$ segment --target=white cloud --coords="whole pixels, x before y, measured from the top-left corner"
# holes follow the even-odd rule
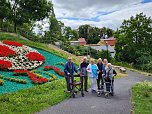
[[[128,0],[126,0],[127,2],[123,2],[119,4],[115,4],[111,9],[115,9],[119,10],[114,12],[106,15],[102,15],[98,18],[100,22],[92,21],[79,20],[63,19],[61,18],[60,20],[65,23],[66,26],[71,26],[73,28],[79,28],[77,27],[83,24],[89,24],[94,26],[103,27],[103,26],[113,28],[111,29],[115,29],[120,26],[122,22],[124,19],[128,19],[132,16],[134,16],[138,13],[140,13],[142,12],[148,16],[151,16],[152,18],[152,2],[143,4],[142,3],[138,3],[137,5],[138,0],[128,4]],[[96,4],[95,6],[94,4],[92,8],[89,8],[88,7],[89,6],[89,5],[83,8],[84,7],[80,7],[81,10],[84,10],[80,12],[78,10],[77,12],[75,11],[76,6],[74,7],[72,7],[71,5],[71,9],[73,8],[74,10],[69,10],[69,8],[66,9],[66,4],[63,5],[63,7],[59,4],[58,3],[58,7],[56,10],[57,11],[61,9],[58,9],[59,8],[64,9],[64,10],[57,13],[55,11],[57,18],[60,17],[66,18],[64,17],[70,17],[75,18],[73,17],[84,18],[90,18],[98,16],[99,14],[97,16],[97,11],[110,11],[105,9],[107,8],[103,7],[99,8],[100,7]],[[98,0],[94,0],[98,3],[100,1]],[[66,14],[64,15],[62,15],[63,12]],[[86,14],[90,12],[93,12],[89,14]],[[108,6],[111,7],[111,4]],[[94,7],[97,5],[97,8]],[[74,15],[79,14],[76,16]],[[79,8],[78,6],[76,7],[78,8]],[[79,4],[74,4],[77,5]],[[59,0],[55,0],[57,1]],[[78,1],[80,0],[76,0]],[[83,0],[85,1],[87,0]],[[123,4],[124,6],[123,8]],[[65,10],[66,12],[64,12]]]

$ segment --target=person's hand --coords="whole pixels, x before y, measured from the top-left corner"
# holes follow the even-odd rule
[[[66,73],[69,75],[70,75],[70,73]]]

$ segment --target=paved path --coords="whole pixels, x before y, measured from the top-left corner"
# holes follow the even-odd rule
[[[130,90],[131,86],[135,84],[137,82],[147,80],[152,81],[152,77],[147,77],[142,75],[135,72],[128,71],[128,76],[123,78],[117,79],[115,81],[115,96],[111,97],[110,97],[107,99],[103,97],[98,97],[94,94],[90,93],[90,92],[85,94],[85,97],[81,97],[80,95],[77,95],[75,99],[71,98],[60,103],[56,105],[37,113],[38,114],[130,114],[131,112],[131,105]]]

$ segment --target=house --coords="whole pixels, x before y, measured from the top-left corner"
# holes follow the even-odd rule
[[[78,40],[81,46],[82,46],[86,45],[86,41],[85,38],[79,38]]]
[[[111,37],[106,39],[102,39],[100,40],[104,41],[104,45],[106,45],[115,46],[116,40],[114,37]]]
[[[111,54],[111,55],[114,59],[115,54],[115,50],[109,45],[108,46],[104,45],[105,46],[89,46],[93,49],[94,49],[98,51],[107,50],[108,48],[108,50]]]
[[[79,45],[83,46],[86,45],[86,41],[85,38],[79,38],[78,41],[70,41],[70,45],[73,46]]]

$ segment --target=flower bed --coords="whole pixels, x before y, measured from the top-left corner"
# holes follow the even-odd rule
[[[36,68],[41,65],[43,64],[45,59],[43,55],[42,55],[36,50],[32,48],[21,44],[17,42],[13,42],[8,40],[3,40],[5,41],[0,42],[0,59],[2,60],[6,60],[11,62],[12,66],[12,67],[7,68],[10,70],[27,69],[32,69]]]
[[[53,74],[51,74],[45,71],[38,70],[34,70],[31,72],[36,73],[40,73],[45,74],[51,77],[50,80],[50,81],[57,80],[57,76],[56,76]]]
[[[17,53],[8,47],[4,45],[0,45],[0,57],[5,57],[17,55],[15,54]]]
[[[0,76],[1,79],[8,80],[9,81],[18,83],[25,84],[27,83],[26,80],[19,79],[15,78],[12,78]]]
[[[13,75],[17,75],[15,76],[20,75],[27,75],[28,70],[20,69],[22,70],[15,70],[13,71]]]
[[[5,44],[15,46],[19,46],[19,47],[24,45],[22,44],[14,41],[6,40],[1,41]]]
[[[48,79],[47,78],[39,77],[34,73],[32,72],[28,72],[28,76],[33,83],[36,84],[40,84],[48,82]]]
[[[36,52],[31,52],[26,55],[26,56],[29,60],[34,61],[44,61],[45,60],[44,56]]]
[[[54,66],[54,68],[53,68],[56,73],[61,76],[64,76],[64,72],[63,72],[58,68]]]
[[[12,63],[10,61],[0,60],[0,69],[4,70],[9,68],[12,67]]]
[[[52,66],[47,65],[43,67],[45,71],[50,70],[54,69],[53,68],[53,66]]]

